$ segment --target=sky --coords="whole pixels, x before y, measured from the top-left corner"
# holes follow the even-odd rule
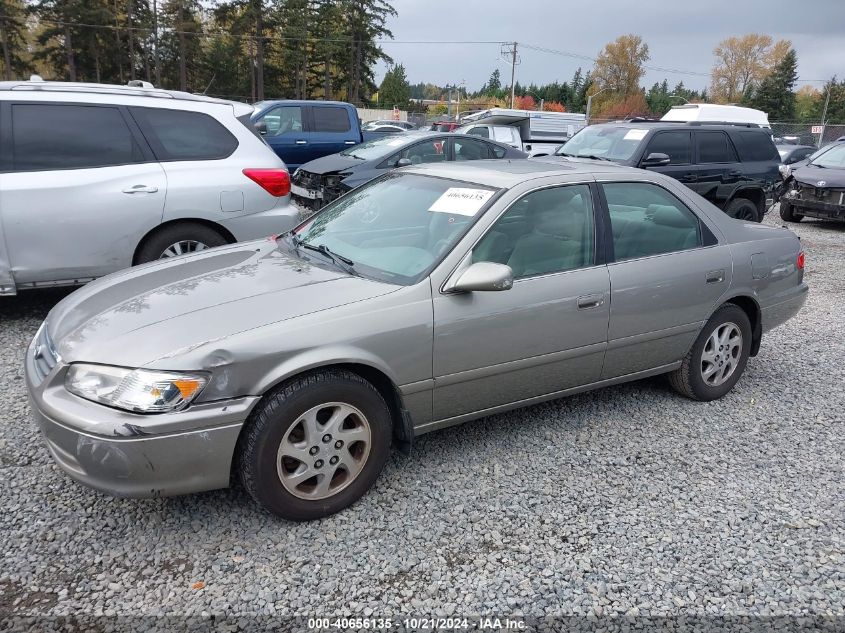
[[[520,63],[516,68],[516,79],[522,84],[568,81],[580,65],[586,70],[593,66],[591,60],[532,50],[531,46],[595,58],[605,44],[626,33],[641,35],[649,47],[651,58],[642,84],[648,87],[667,78],[671,87],[681,80],[687,88],[706,88],[714,61],[713,50],[720,40],[730,36],[756,32],[791,41],[798,55],[800,80],[798,88],[807,83],[820,88],[833,74],[845,79],[845,0],[600,0],[390,0],[399,15],[387,22],[395,41],[383,44],[383,50],[397,62],[404,64],[410,83],[428,82],[440,85],[464,83],[470,92],[480,89],[495,68],[500,68],[503,84],[510,83],[510,63],[501,57],[499,44],[412,43],[439,41],[518,42]],[[382,63],[375,78],[379,84],[386,68]]]

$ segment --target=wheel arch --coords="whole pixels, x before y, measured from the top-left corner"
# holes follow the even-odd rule
[[[185,217],[167,221],[157,225],[148,231],[139,241],[133,254],[132,261],[133,266],[138,264],[138,257],[145,244],[156,234],[160,231],[172,226],[180,224],[199,224],[215,230],[223,236],[229,244],[237,242],[237,240],[231,232],[223,226],[215,222],[206,219]]]
[[[758,187],[746,187],[735,190],[725,203],[725,208],[737,199],[747,199],[754,203],[761,219],[765,213],[766,196],[762,188]]]
[[[748,317],[751,324],[752,332],[752,340],[750,352],[750,356],[756,356],[760,348],[762,337],[762,315],[760,306],[756,299],[748,295],[739,294],[729,298],[725,299],[721,305],[727,305],[731,304],[735,305],[744,311]]]

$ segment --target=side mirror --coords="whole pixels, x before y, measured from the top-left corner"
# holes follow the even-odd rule
[[[401,158],[396,162],[395,166],[398,167],[404,167],[412,165],[412,162],[407,158]]]
[[[641,167],[652,167],[668,165],[671,161],[670,157],[664,153],[650,153],[646,158],[641,161]]]
[[[456,292],[491,291],[502,291],[511,289],[513,285],[513,271],[508,265],[490,262],[477,262],[464,270],[449,290]]]
[[[262,135],[267,135],[267,126],[265,120],[260,120],[254,123],[255,129]]]

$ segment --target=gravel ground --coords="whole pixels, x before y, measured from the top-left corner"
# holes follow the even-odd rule
[[[801,317],[769,334],[735,390],[721,401],[701,405],[673,394],[662,379],[642,381],[487,418],[420,438],[410,456],[394,455],[373,490],[351,509],[319,522],[292,524],[265,515],[239,489],[157,500],[116,500],[72,483],[52,463],[30,419],[22,375],[22,354],[44,315],[65,292],[42,292],[0,299],[0,530],[5,545],[0,562],[0,615],[125,614],[275,614],[380,616],[490,613],[550,615],[796,615],[845,617],[845,484],[843,480],[845,401],[845,226],[806,221],[792,227],[804,240],[811,293]]]

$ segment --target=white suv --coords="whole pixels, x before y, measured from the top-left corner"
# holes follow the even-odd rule
[[[143,81],[127,86],[50,82],[35,77],[29,81],[0,82],[0,294],[15,294],[18,289],[80,284],[128,266],[219,245],[289,231],[298,221],[298,210],[289,203],[290,179],[284,164],[251,126],[249,105],[154,88]]]

